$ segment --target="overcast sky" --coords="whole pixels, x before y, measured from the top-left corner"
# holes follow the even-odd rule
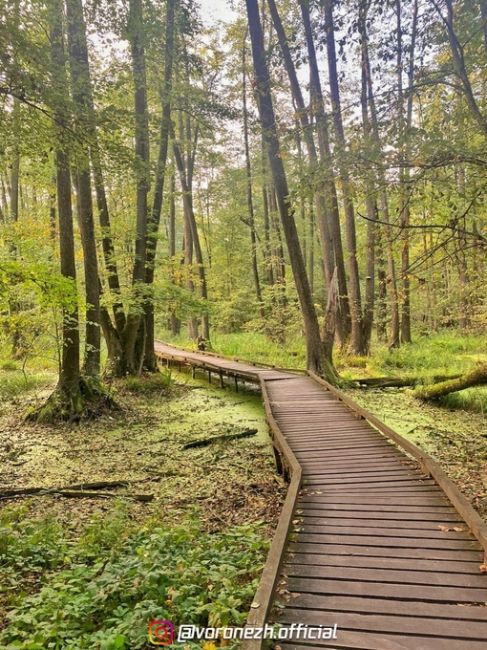
[[[228,22],[237,14],[231,9],[229,0],[198,0],[201,7],[201,15],[204,22],[208,25],[220,21]]]

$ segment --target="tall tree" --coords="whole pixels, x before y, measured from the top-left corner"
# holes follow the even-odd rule
[[[259,274],[257,255],[257,239],[256,232],[252,180],[252,173],[250,156],[249,135],[249,120],[247,96],[247,73],[246,50],[247,30],[243,39],[242,51],[242,105],[244,146],[246,177],[247,211],[248,223],[250,231],[251,247],[251,263],[257,302],[258,302],[261,315],[263,316],[262,297]]]
[[[367,168],[364,175],[365,181],[365,200],[367,216],[366,261],[366,277],[363,322],[364,348],[369,352],[374,318],[375,292],[375,257],[377,224],[376,183],[373,171]],[[367,19],[369,4],[369,0],[360,0],[358,11],[358,27],[361,43],[361,102],[364,148],[369,150],[371,143],[371,127],[369,111],[369,92],[370,88],[369,79],[370,69],[367,24]]]
[[[56,137],[55,147],[57,206],[59,225],[59,239],[61,272],[76,288],[76,267],[74,242],[70,163],[68,153],[67,130],[69,119],[66,94],[67,82],[63,24],[63,0],[48,0],[47,6],[48,12],[50,46],[51,50],[51,80],[52,92],[51,99]],[[57,388],[51,399],[54,403],[59,398],[62,411],[67,418],[78,414],[82,411],[82,399],[80,381],[80,373],[79,324],[77,298],[64,309],[62,331],[62,349],[60,373]],[[49,402],[40,413],[40,417],[47,417],[50,410]]]
[[[336,375],[330,359],[325,359],[323,346],[321,342],[318,321],[314,307],[290,200],[287,179],[282,158],[276,123],[268,68],[265,53],[262,28],[257,0],[246,0],[249,30],[251,41],[259,115],[280,215],[303,317],[307,349],[307,367],[319,373],[324,373],[329,380],[335,382]]]
[[[79,221],[83,251],[86,303],[86,329],[84,363],[83,372],[89,377],[97,379],[100,372],[100,345],[101,341],[100,322],[100,300],[98,267],[93,210],[90,162],[89,137],[92,133],[92,111],[91,88],[86,47],[86,35],[84,31],[83,6],[81,0],[66,0],[68,31],[69,58],[76,130],[79,144],[76,157],[76,179]]]
[[[390,339],[389,344],[391,348],[399,347],[400,340],[399,300],[398,296],[396,270],[393,247],[393,242],[386,177],[383,162],[383,156],[377,111],[368,46],[368,37],[365,17],[361,22],[363,63],[365,70],[365,76],[368,86],[368,100],[371,131],[372,156],[375,164],[378,192],[378,198],[377,202],[385,235],[385,246],[387,262],[387,280],[386,285],[389,296],[390,312]]]
[[[337,66],[337,60],[335,40],[335,28],[333,10],[333,0],[324,0],[324,6],[328,69],[331,100],[334,126],[337,143],[337,153],[338,163],[345,215],[348,255],[349,289],[351,321],[351,349],[358,354],[366,353],[363,332],[360,282],[357,253],[357,245],[354,202],[351,180],[346,157],[347,147],[342,117],[342,111]]]
[[[171,104],[173,65],[175,16],[176,0],[167,0],[166,25],[164,55],[164,76],[161,91],[161,101],[162,111],[159,140],[159,151],[156,170],[154,194],[153,202],[148,227],[146,274],[146,284],[152,285],[154,280],[155,263],[165,181],[171,121]],[[154,349],[154,301],[150,299],[145,302],[145,346],[143,366],[145,370],[153,372],[157,369],[157,361]]]
[[[402,55],[403,51],[402,38],[403,31],[402,20],[402,9],[400,0],[396,0],[397,38],[398,117],[399,132],[400,174],[400,223],[402,227],[401,276],[402,287],[401,342],[406,343],[411,342],[411,307],[409,269],[410,251],[409,231],[411,210],[410,205],[412,196],[410,178],[410,170],[406,163],[409,153],[409,144],[413,113],[413,101],[414,65],[418,16],[418,0],[413,0],[413,10],[408,65],[407,69],[408,91],[406,102],[406,114],[404,117],[403,70]]]
[[[315,120],[318,137],[318,146],[320,157],[320,173],[324,175],[325,183],[324,188],[328,206],[327,215],[330,224],[329,228],[333,243],[335,265],[337,274],[338,293],[337,300],[338,311],[336,320],[337,332],[341,344],[347,344],[351,331],[351,318],[342,240],[340,218],[330,142],[328,122],[325,106],[319,70],[318,66],[309,6],[309,0],[303,0],[299,2],[304,28],[310,75],[310,105],[311,113]]]

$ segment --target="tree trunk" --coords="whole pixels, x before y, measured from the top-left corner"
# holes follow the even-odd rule
[[[191,198],[191,192],[189,188],[184,167],[184,163],[178,142],[174,138],[173,143],[173,148],[175,161],[178,171],[182,190],[184,210],[188,220],[195,254],[196,262],[198,266],[198,272],[200,287],[200,294],[204,301],[207,301],[208,297],[205,271],[200,240]],[[208,316],[205,312],[202,317],[202,335],[208,342],[210,333],[209,330],[209,321]]]
[[[169,203],[169,218],[168,231],[169,251],[169,255],[171,259],[171,264],[174,264],[176,253],[176,216],[175,193],[175,174],[173,170],[171,177],[171,181]],[[172,334],[175,336],[180,333],[180,322],[174,310],[171,311],[169,326]],[[176,275],[172,270],[172,281],[176,283]]]
[[[61,274],[76,286],[76,268],[74,242],[70,168],[66,138],[66,128],[69,123],[66,98],[67,81],[65,67],[66,62],[62,24],[63,8],[62,0],[52,0],[48,12],[50,33],[52,76],[54,125],[56,129],[56,178]],[[57,390],[70,406],[73,414],[81,411],[79,331],[77,296],[74,294],[71,306],[65,308],[63,314],[61,367]]]
[[[344,257],[337,192],[335,183],[327,117],[317,60],[308,2],[303,0],[300,5],[306,40],[310,72],[311,111],[315,118],[318,135],[318,144],[320,159],[324,174],[324,186],[328,209],[328,218],[330,222],[330,234],[333,242],[334,262],[337,273],[338,293],[337,304],[336,331],[340,345],[346,345],[351,333],[351,318]]]
[[[409,153],[409,142],[412,123],[413,103],[414,62],[418,13],[418,0],[414,0],[413,9],[411,39],[407,76],[409,89],[406,108],[406,119],[404,120],[403,109],[402,64],[402,40],[401,7],[400,0],[396,0],[398,56],[397,62],[400,138],[399,144],[400,158],[400,222],[402,229],[401,274],[402,291],[401,343],[411,343],[411,314],[409,268],[409,234],[411,193],[410,184],[410,170],[406,164]]]
[[[315,213],[318,220],[326,284],[328,289],[330,285],[334,267],[334,261],[333,246],[329,230],[330,216],[327,212],[326,193],[322,180],[318,176],[318,158],[312,130],[301,89],[297,76],[294,64],[288,44],[286,35],[274,0],[267,0],[275,31],[277,35],[284,64],[289,80],[292,94],[295,104],[299,121],[303,131],[303,137],[308,155],[310,184],[312,188],[315,201]]]
[[[288,185],[280,150],[271,91],[269,74],[265,55],[262,29],[257,0],[246,0],[249,30],[251,39],[259,114],[271,172],[274,182],[279,211],[286,240],[297,291],[303,315],[307,349],[307,367],[318,373],[323,373],[329,381],[336,383],[336,374],[332,365],[326,361],[320,337],[319,327],[310,289],[289,197]]]
[[[265,163],[264,151],[263,150],[262,161],[262,199],[263,211],[264,233],[264,246],[263,250],[264,254],[264,262],[268,285],[272,287],[275,283],[275,279],[271,249],[270,232],[270,222],[269,213],[268,194],[267,171]]]
[[[365,170],[365,198],[367,217],[366,262],[365,295],[363,321],[363,333],[365,350],[370,353],[370,347],[373,323],[375,296],[375,258],[377,209],[375,197],[375,181],[374,176],[370,169]],[[359,19],[358,23],[361,42],[361,106],[365,148],[370,147],[371,135],[371,127],[369,115],[369,84],[368,77],[370,69],[369,62],[368,36],[366,27],[367,21],[368,0],[359,5]]]
[[[365,354],[366,350],[364,342],[363,331],[361,297],[359,272],[357,256],[356,230],[353,198],[348,165],[345,158],[346,154],[346,142],[343,125],[337,67],[337,62],[335,42],[335,30],[333,14],[333,0],[324,1],[327,52],[330,90],[335,131],[337,142],[337,155],[345,214],[348,254],[349,287],[351,323],[351,348],[355,354]]]
[[[370,62],[367,54],[364,62],[367,69],[368,92],[370,113],[371,131],[371,135],[374,146],[374,152],[377,163],[377,182],[379,187],[378,206],[384,225],[385,244],[387,264],[387,281],[386,286],[388,290],[391,314],[389,347],[392,348],[398,347],[400,343],[400,334],[399,305],[397,287],[397,282],[395,264],[392,245],[392,234],[390,226],[390,218],[389,205],[386,187],[386,179],[382,164],[382,154],[378,119],[371,73]]]
[[[247,98],[247,83],[246,60],[246,33],[242,48],[242,95],[243,129],[246,170],[246,181],[248,217],[248,224],[250,229],[251,247],[251,261],[256,297],[261,317],[264,317],[257,256],[257,242],[255,222],[252,181],[252,174],[250,157],[248,117]]]
[[[132,276],[133,292],[132,299],[133,303],[129,308],[125,326],[121,336],[121,358],[116,361],[117,365],[116,374],[121,375],[139,373],[142,367],[145,335],[145,326],[141,327],[141,321],[145,322],[140,314],[144,307],[145,297],[146,261],[148,217],[149,166],[149,137],[145,50],[145,33],[141,0],[130,0],[129,5],[128,30],[130,45],[132,71],[134,86],[135,144],[136,209],[135,252]]]
[[[459,40],[454,28],[454,17],[453,4],[452,0],[445,0],[447,11],[446,17],[444,17],[437,3],[433,0],[436,9],[445,24],[449,43],[453,61],[453,65],[456,73],[461,82],[463,90],[468,106],[473,117],[476,121],[485,137],[487,137],[487,119],[481,111],[478,103],[473,92],[472,86],[466,68],[463,47]]]
[[[470,371],[461,376],[456,379],[453,379],[418,388],[414,393],[415,396],[423,400],[435,400],[451,393],[460,391],[468,388],[474,386],[487,384],[487,364],[484,363],[479,365]]]
[[[160,135],[159,152],[157,164],[153,204],[148,226],[146,277],[146,283],[151,286],[154,281],[155,262],[164,188],[165,175],[167,160],[170,128],[171,124],[171,102],[174,38],[174,17],[176,0],[168,0],[167,7],[164,60],[165,64],[163,85],[161,94],[162,114],[160,128]],[[153,372],[157,370],[157,360],[154,348],[155,339],[154,324],[154,305],[153,298],[149,297],[145,305],[145,345],[143,367],[146,371]]]
[[[76,160],[77,177],[78,211],[84,263],[86,307],[85,346],[83,373],[88,377],[98,379],[100,372],[100,345],[101,341],[100,322],[100,304],[98,266],[93,211],[89,151],[89,145],[85,144],[84,139],[90,130],[92,104],[89,71],[87,64],[86,37],[82,28],[84,24],[81,0],[66,0],[68,32],[69,58],[76,130],[81,143]]]
[[[384,251],[382,239],[382,230],[380,226],[376,232],[377,273],[378,287],[377,325],[377,334],[378,340],[384,343],[387,342],[387,278],[385,270],[385,266]]]

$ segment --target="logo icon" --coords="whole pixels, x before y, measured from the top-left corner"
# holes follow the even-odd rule
[[[168,646],[173,645],[175,633],[175,627],[172,621],[160,619],[153,619],[148,622],[148,640],[152,645],[161,646]]]

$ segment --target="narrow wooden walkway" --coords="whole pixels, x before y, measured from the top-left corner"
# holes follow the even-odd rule
[[[177,349],[159,343],[158,352],[161,358],[248,379],[261,381],[270,419],[279,429],[301,468],[301,486],[292,513],[285,505],[283,516],[292,517],[291,534],[280,558],[269,558],[268,563],[276,569],[283,606],[277,619],[282,624],[298,623],[311,625],[338,626],[337,638],[329,641],[297,640],[278,643],[281,648],[303,650],[312,647],[371,650],[478,650],[487,648],[487,575],[481,573],[480,566],[484,560],[484,550],[437,483],[423,473],[418,464],[313,378]]]

